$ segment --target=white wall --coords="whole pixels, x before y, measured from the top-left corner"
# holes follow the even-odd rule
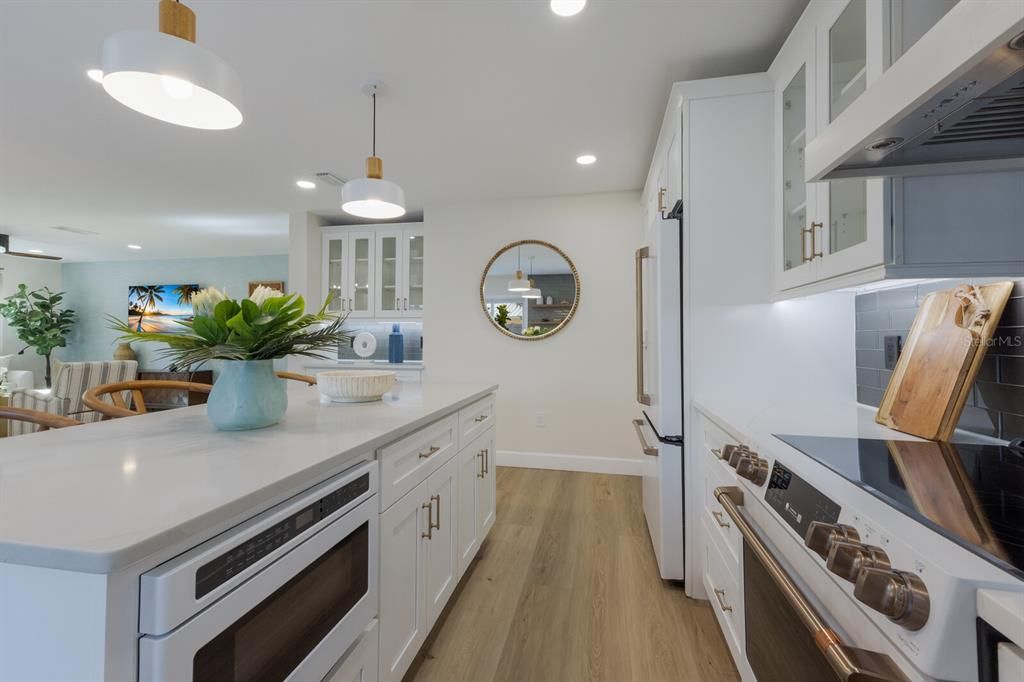
[[[638,240],[640,217],[639,193],[625,192],[430,206],[425,210],[426,258],[425,284],[427,295],[424,328],[424,357],[428,381],[492,381],[500,384],[498,399],[498,449],[504,451],[638,459],[635,434],[629,420],[635,417],[633,259]],[[509,338],[496,331],[481,310],[479,290],[483,267],[503,245],[522,239],[538,239],[554,243],[573,259],[581,276],[582,292],[579,309],[566,328],[548,339],[528,342]],[[544,412],[547,426],[539,428],[533,424],[537,412]]]
[[[19,284],[24,283],[31,290],[45,286],[56,292],[61,290],[62,282],[60,262],[0,255],[0,299],[16,293]],[[13,357],[8,365],[12,369],[33,370],[37,385],[43,385],[45,373],[45,359],[30,349],[23,355]],[[6,355],[16,353],[26,345],[18,340],[16,331],[8,326],[7,321],[3,320],[0,324],[0,354]],[[60,356],[61,350],[56,350],[55,355]]]

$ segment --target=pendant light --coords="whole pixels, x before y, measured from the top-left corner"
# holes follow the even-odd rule
[[[522,293],[522,299],[537,300],[541,298],[541,291],[537,288],[534,287],[534,283],[532,278],[533,274],[533,266],[534,256],[529,256],[530,264],[530,278],[528,281],[530,288],[526,291]]]
[[[174,0],[159,0],[159,32],[147,30],[126,30],[112,34],[105,40],[102,50],[102,86],[111,97],[133,110],[162,121],[191,128],[221,130],[237,127],[244,120],[241,111],[241,83],[235,71],[214,53],[196,44],[195,14],[190,8]]]
[[[509,281],[507,287],[507,292],[521,292],[528,291],[531,287],[531,285],[521,269],[521,247],[517,247],[517,268],[515,278]]]
[[[383,84],[377,81],[372,81],[363,86],[363,92],[370,96],[372,111],[371,156],[366,159],[366,177],[347,181],[342,188],[342,209],[347,213],[358,217],[374,219],[387,219],[400,217],[405,214],[404,190],[398,185],[382,178],[382,159],[376,156],[375,142],[376,132],[376,98],[378,91],[383,89]]]

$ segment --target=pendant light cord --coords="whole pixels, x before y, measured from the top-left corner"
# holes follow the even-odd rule
[[[372,106],[372,120],[371,143],[371,156],[376,156],[375,140],[376,134],[376,93],[375,91],[371,94]]]

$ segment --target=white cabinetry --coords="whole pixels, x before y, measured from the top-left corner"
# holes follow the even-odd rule
[[[373,227],[324,227],[322,268],[323,296],[334,292],[336,299],[329,308],[333,312],[345,313],[354,318],[418,318],[423,316],[424,296],[423,281],[425,240],[421,225],[390,225]]]
[[[495,499],[493,396],[489,396],[378,451],[381,467],[381,519],[379,674],[382,681],[399,681],[403,677],[495,521]],[[484,424],[474,419],[486,414],[487,429],[471,440],[463,437],[458,424]]]
[[[784,298],[890,278],[909,277],[1000,276],[1024,273],[1024,237],[1008,228],[1006,219],[1024,207],[1019,191],[995,192],[984,188],[1009,185],[1024,187],[1024,172],[1016,172],[895,179],[847,179],[813,183],[806,182],[805,147],[881,77],[884,71],[949,9],[951,2],[909,2],[898,0],[812,0],[768,71],[775,85],[775,199],[773,263],[775,298]],[[928,221],[915,219],[926,214]]]
[[[374,292],[372,284],[375,241],[373,231],[348,229],[333,229],[324,233],[322,250],[323,256],[322,281],[325,287],[323,294],[325,298],[332,293],[336,296],[328,309],[332,312],[345,313],[354,318],[372,317],[374,313]]]
[[[409,227],[396,226],[377,228],[376,233],[377,245],[376,281],[376,317],[422,317],[424,300],[423,291],[424,237],[421,227]]]

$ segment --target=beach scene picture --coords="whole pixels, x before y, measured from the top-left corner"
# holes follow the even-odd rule
[[[201,289],[197,284],[169,284],[167,285],[138,285],[129,287],[129,304],[128,317],[129,323],[134,324],[137,331],[171,333],[183,332],[185,328],[178,322],[191,320],[193,315],[192,296]]]

